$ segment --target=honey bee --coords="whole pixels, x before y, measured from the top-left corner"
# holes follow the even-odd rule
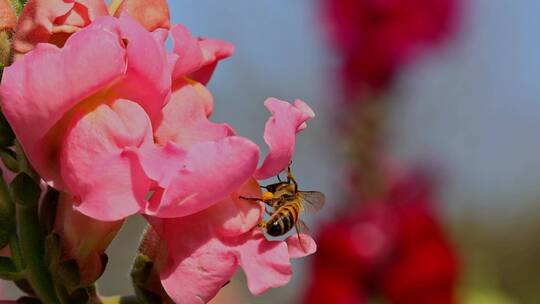
[[[270,217],[268,220],[261,221],[258,226],[263,229],[271,236],[278,237],[285,234],[295,227],[301,245],[305,251],[304,246],[300,238],[300,232],[308,232],[309,230],[304,222],[299,218],[301,213],[305,211],[310,212],[315,212],[321,209],[325,202],[325,196],[322,192],[314,191],[302,191],[298,190],[298,185],[292,174],[290,164],[287,169],[287,180],[282,182],[278,174],[279,182],[261,187],[268,191],[262,194],[262,198],[252,198],[240,197],[244,199],[256,201],[261,201],[271,208],[271,211],[266,210]]]

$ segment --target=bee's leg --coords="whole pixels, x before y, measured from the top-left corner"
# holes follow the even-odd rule
[[[297,235],[300,246],[304,252],[305,253],[307,254],[308,252],[308,250],[307,250],[303,241],[300,235],[300,233],[299,229],[297,225],[295,225],[295,228]]]
[[[238,197],[241,199],[252,201],[263,201],[259,198],[253,198],[241,196]]]
[[[298,191],[298,185],[292,174],[291,168],[290,164],[291,166],[292,160],[287,169],[287,179],[288,183],[292,183],[294,184],[295,192]]]
[[[278,172],[278,175],[276,176],[279,182],[281,183],[282,181],[280,176]]]
[[[240,199],[242,199],[255,202],[262,202],[271,207],[273,206],[273,203],[271,202],[266,202],[259,198],[254,198],[239,196]]]
[[[266,221],[262,221],[260,222],[256,225],[260,228],[265,229],[267,224]]]

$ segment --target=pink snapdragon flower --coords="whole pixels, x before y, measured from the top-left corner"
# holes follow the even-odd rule
[[[91,217],[105,221],[119,220],[137,212],[170,217],[189,214],[202,210],[240,186],[251,176],[256,167],[259,153],[257,146],[247,139],[238,136],[226,125],[209,122],[207,118],[212,108],[211,95],[203,86],[184,78],[193,68],[184,62],[194,57],[201,59],[192,63],[204,70],[209,60],[218,60],[228,47],[202,52],[202,42],[171,32],[174,42],[191,50],[188,54],[166,53],[162,35],[151,34],[127,16],[118,18],[101,17],[89,26],[71,36],[62,50],[50,44],[41,44],[6,70],[2,85],[2,107],[29,159],[42,178],[57,189],[73,194],[77,210]],[[165,190],[163,203],[146,202],[146,196],[154,180]],[[179,140],[197,136],[196,132],[207,132],[207,141],[191,146]],[[174,130],[176,136],[165,142],[160,139],[167,130]],[[194,197],[192,190],[199,190],[202,182],[206,187],[205,196]],[[167,176],[163,178],[156,168],[168,163],[175,167],[163,167]],[[212,47],[229,44],[210,41]],[[198,113],[197,104],[204,105]],[[48,75],[44,79],[42,71],[47,71]],[[188,200],[192,203],[179,203]]]
[[[306,252],[295,234],[284,241],[268,241],[256,226],[263,218],[264,210],[262,204],[244,200],[238,197],[261,197],[260,188],[255,179],[251,179],[227,197],[200,212],[189,215],[181,213],[174,218],[159,218],[152,216],[147,217],[168,250],[168,255],[164,256],[157,263],[161,281],[166,292],[176,303],[206,303],[215,296],[225,283],[229,281],[240,265],[246,274],[248,281],[248,289],[257,296],[272,288],[284,285],[290,280],[292,273],[290,258],[303,257],[316,251],[316,245],[310,236],[302,234],[301,236]],[[272,114],[266,125],[264,137],[271,150],[260,168],[253,172],[254,178],[263,179],[276,175],[288,165],[294,152],[295,134],[306,127],[305,121],[315,116],[312,111],[304,102],[297,100],[293,105],[270,97],[265,104]],[[163,190],[157,196],[163,208]],[[204,133],[199,133],[199,141],[205,141]],[[166,180],[167,169],[160,172]],[[165,164],[163,168],[171,168],[172,164]],[[151,256],[156,255],[146,252],[142,252]],[[201,182],[200,187],[206,187]]]
[[[209,121],[213,108],[213,98],[203,84],[208,81],[218,61],[232,54],[233,48],[229,43],[216,40],[195,38],[181,25],[174,26],[170,31],[159,29],[151,33],[125,14],[119,18],[100,17],[70,36],[61,48],[52,44],[39,44],[5,71],[0,89],[2,109],[34,168],[46,182],[70,196],[76,210],[97,220],[111,222],[121,220],[135,213],[144,213],[165,245],[167,252],[161,271],[161,282],[169,295],[178,302],[199,303],[213,297],[240,265],[247,274],[250,290],[255,294],[287,283],[291,276],[290,259],[315,252],[315,244],[309,236],[303,235],[307,251],[303,251],[296,236],[285,241],[267,241],[256,226],[264,214],[262,204],[238,199],[239,194],[260,195],[258,185],[253,179],[263,179],[276,175],[288,165],[294,152],[296,133],[306,128],[306,121],[315,115],[303,101],[297,100],[293,104],[270,97],[265,104],[272,114],[266,125],[264,137],[270,151],[258,169],[259,149],[253,142],[237,135],[230,126]],[[163,44],[169,34],[175,44],[172,53],[166,51]],[[79,244],[76,238],[70,243]]]
[[[16,29],[16,33],[13,43],[13,47],[17,57],[30,51],[39,43],[47,42],[62,47],[69,36],[92,23],[97,17],[110,15],[118,17],[125,12],[147,29],[151,31],[162,28],[166,29],[170,26],[168,5],[165,0],[114,0],[108,8],[104,0],[29,0],[21,13]]]

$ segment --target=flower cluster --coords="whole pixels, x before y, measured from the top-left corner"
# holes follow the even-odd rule
[[[381,298],[391,303],[401,304],[412,303],[426,304],[443,303],[456,303],[455,292],[457,285],[458,265],[454,250],[433,210],[433,202],[428,184],[417,175],[413,174],[394,181],[387,199],[380,201],[366,202],[344,216],[322,227],[318,240],[319,250],[314,260],[312,272],[312,281],[306,294],[304,303],[314,304],[323,303],[370,303],[370,299]]]
[[[345,91],[349,97],[369,98],[389,85],[400,67],[416,57],[423,45],[435,44],[441,41],[453,27],[457,8],[458,0],[324,0],[322,6],[323,16],[329,36],[341,58],[340,69],[342,75]]]
[[[273,98],[266,99],[265,105],[271,113],[263,134],[270,151],[258,169],[259,149],[252,141],[238,135],[229,125],[215,123],[209,120],[213,110],[213,97],[205,86],[218,62],[232,54],[233,46],[225,41],[193,37],[182,24],[170,25],[166,1],[130,0],[114,1],[108,6],[101,0],[30,0],[20,15],[13,42],[16,60],[4,73],[0,89],[2,110],[33,167],[45,182],[61,192],[54,232],[61,236],[64,258],[76,259],[84,282],[92,284],[102,272],[102,254],[127,216],[143,214],[160,240],[146,251],[164,249],[157,262],[161,283],[171,300],[180,303],[204,303],[213,297],[241,266],[246,274],[250,291],[255,294],[286,284],[292,275],[290,259],[313,253],[316,245],[308,235],[302,235],[305,252],[296,236],[283,241],[269,241],[256,226],[264,214],[264,207],[259,203],[243,200],[239,196],[260,197],[259,180],[275,176],[290,163],[294,150],[296,134],[306,127],[306,121],[314,117],[313,111],[301,99],[290,103]],[[165,48],[165,41],[169,36],[175,44],[171,52]]]

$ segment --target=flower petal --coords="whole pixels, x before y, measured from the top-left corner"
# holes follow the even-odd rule
[[[117,100],[110,106],[102,104],[89,113],[82,112],[75,115],[63,142],[61,154],[61,166],[62,176],[71,193],[80,199],[79,204],[75,207],[79,212],[99,220],[110,221],[121,219],[139,211],[145,203],[145,197],[151,184],[139,164],[135,153],[129,152],[152,144],[152,134],[149,120],[142,108],[134,102],[123,100]]]
[[[208,91],[208,95],[201,95],[198,90],[207,90],[203,87],[196,88],[191,84],[184,80],[178,89],[174,91],[169,102],[162,110],[163,116],[162,120],[155,132],[155,139],[158,144],[165,144],[169,141],[173,141],[181,147],[188,148],[194,144],[202,141],[217,140],[234,134],[234,131],[226,124],[220,124],[214,123],[208,120],[206,112],[207,103],[212,102],[207,100],[206,96],[211,96]]]
[[[157,29],[164,28],[166,29],[170,27],[169,10],[166,0],[124,0],[120,1],[115,1],[114,6],[111,4],[111,15],[118,17],[126,13],[138,22],[149,31],[153,31]]]
[[[203,142],[193,145],[188,151],[183,161],[182,166],[175,172],[176,176],[171,181],[169,186],[165,190],[159,205],[151,205],[148,214],[160,217],[177,217],[189,215],[203,210],[225,198],[233,191],[245,183],[255,170],[259,153],[258,147],[250,141],[242,137],[232,136],[216,141]],[[142,167],[146,167],[144,161]],[[163,176],[168,176],[164,172]]]
[[[111,90],[119,96],[139,103],[145,110],[153,123],[157,124],[161,118],[161,109],[167,101],[170,94],[171,85],[169,57],[163,44],[150,33],[135,21],[126,15],[122,15],[119,19],[108,17],[98,18],[93,25],[97,27],[102,27],[114,31],[119,31],[122,38],[126,45],[128,66],[124,78],[114,86]]]
[[[246,275],[250,292],[255,295],[259,295],[267,291],[268,289],[282,286],[288,283],[292,276],[292,269],[290,264],[289,255],[286,242],[280,241],[268,241],[261,232],[255,229],[250,233],[250,237],[240,246],[237,249],[239,256],[239,262]]]
[[[305,122],[314,117],[314,113],[304,101],[296,100],[293,105],[275,98],[270,98],[265,101],[265,105],[273,115],[268,120],[265,127],[264,138],[269,147],[269,152],[262,165],[253,176],[257,179],[265,179],[279,174],[291,161],[295,146],[295,138],[297,133],[306,127]]]
[[[22,145],[33,166],[46,181],[61,184],[59,177],[57,156],[55,152],[58,148],[55,144],[62,135],[63,128],[59,128],[60,134],[48,134],[67,112],[78,103],[122,76],[126,70],[125,50],[119,38],[113,32],[95,27],[91,27],[72,35],[63,49],[59,49],[49,44],[40,44],[35,50],[5,69],[2,80],[0,104],[5,115]]]
[[[61,43],[56,45],[61,46],[67,37],[74,32],[90,24],[92,20],[99,16],[103,16],[107,15],[107,10],[103,1],[99,0],[78,0],[74,1],[50,0],[29,0],[21,13],[15,33],[13,45],[14,49],[17,54],[23,54],[28,52],[34,48],[36,44],[48,42],[54,43],[53,35],[64,36]]]
[[[236,191],[227,198],[213,206],[208,212],[209,219],[214,225],[217,233],[222,236],[229,237],[235,236],[246,233],[258,224],[264,213],[264,207],[262,203],[243,199],[239,197],[242,196],[248,198],[261,198],[261,192],[260,187],[255,179],[251,178]]]
[[[188,76],[193,79],[204,84],[207,83],[218,61],[231,56],[234,50],[234,46],[228,42],[217,40],[193,37],[187,28],[181,24],[177,24],[171,28],[171,35],[174,43],[173,52],[179,56],[179,58],[173,72],[173,80],[184,76]],[[195,73],[200,70],[203,72],[199,74]]]
[[[291,258],[298,258],[313,254],[317,251],[317,246],[314,240],[309,235],[301,233],[300,236],[300,240],[296,234],[291,236],[286,239],[286,242],[288,246],[288,251]]]
[[[228,250],[215,236],[204,213],[175,219],[161,219],[153,218],[149,219],[158,234],[167,245],[169,261],[160,274],[162,284],[167,293],[176,303],[195,304],[206,303],[217,294],[224,284],[231,279],[238,267],[238,261],[236,255]]]

